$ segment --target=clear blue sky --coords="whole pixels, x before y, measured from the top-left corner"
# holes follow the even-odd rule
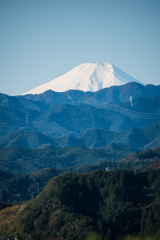
[[[63,74],[82,63],[89,62],[93,63],[98,62],[100,63],[109,62],[132,76],[145,83],[160,84],[160,76],[159,72],[160,62],[160,0],[0,0],[0,91],[9,95],[15,95],[20,94],[51,80]]]

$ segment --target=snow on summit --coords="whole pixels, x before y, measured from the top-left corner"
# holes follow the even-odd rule
[[[79,65],[71,70],[65,74],[52,80],[29,91],[23,94],[23,95],[28,94],[39,94],[44,92],[48,90],[52,90],[56,92],[64,92],[68,90],[81,90],[85,92],[88,91],[94,92],[104,88],[106,88],[117,85],[121,85],[125,84],[129,82],[138,82],[142,84],[144,84],[109,63],[100,64],[98,63],[85,63]]]

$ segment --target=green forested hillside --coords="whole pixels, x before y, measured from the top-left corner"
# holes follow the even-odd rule
[[[43,168],[49,167],[59,169],[68,169],[74,171],[77,169],[82,169],[82,165],[85,173],[88,165],[90,165],[90,170],[97,169],[104,169],[109,166],[111,169],[120,168],[124,169],[131,168],[139,168],[143,170],[150,166],[154,162],[160,160],[160,147],[154,149],[148,150],[144,150],[140,152],[134,153],[132,149],[128,148],[126,150],[120,149],[113,149],[115,148],[105,149],[90,149],[82,147],[61,148],[47,149],[25,149],[17,147],[8,148],[0,149],[0,170],[14,174],[32,173]]]
[[[119,162],[119,167],[121,164],[121,163],[125,165],[125,164],[129,167],[134,167],[132,168],[139,167],[141,168],[143,165],[143,169],[147,168],[150,165],[152,165],[152,163],[157,162],[160,160],[160,147],[157,148],[148,150],[144,150],[139,152],[133,153],[123,159],[122,158]]]
[[[156,171],[149,169],[144,172],[136,172],[120,170],[116,170],[107,172],[98,170],[91,173],[83,174],[64,173],[63,175],[52,178],[42,192],[35,199],[20,207],[15,206],[1,210],[0,214],[1,218],[0,229],[2,238],[15,237],[19,239],[42,240],[42,239],[49,240],[76,240],[93,239],[114,240],[123,239],[128,235],[146,237],[153,237],[150,239],[159,240],[160,226],[160,190],[159,186],[160,176],[160,171]]]
[[[7,148],[0,148],[0,170],[14,174],[32,173],[43,168],[49,167],[56,168],[63,168],[70,167],[79,166],[83,164],[95,165],[103,161],[115,161],[119,160],[123,158],[133,151],[132,149],[124,150],[108,149],[90,149],[79,146],[75,146],[77,147],[65,148],[41,149],[25,149],[17,147]]]
[[[15,175],[8,174],[2,171],[0,171],[0,202],[5,202],[13,204],[21,204],[30,199],[32,199],[36,197],[43,189],[49,180],[54,176],[58,176],[61,172],[62,171],[50,168],[45,168],[43,169],[31,174]]]
[[[154,162],[150,167],[151,168],[155,170],[160,169],[160,158],[159,161]]]
[[[154,169],[158,169],[160,156],[160,147],[152,150],[146,150],[139,152],[131,154],[125,158],[118,161],[103,161],[98,164],[93,165],[81,164],[75,166],[56,169],[52,168],[44,168],[40,170],[30,174],[22,174],[14,175],[0,170],[0,202],[5,202],[13,204],[20,204],[27,200],[31,199],[37,196],[42,190],[49,180],[53,177],[63,173],[67,171],[75,173],[85,173],[97,170],[105,170],[110,171],[116,169],[131,169],[135,171],[137,169],[141,170],[145,170],[149,166]],[[16,166],[19,166],[15,159],[10,163],[9,156],[14,153],[15,158],[20,157],[19,161],[23,161],[21,158],[22,157],[26,158],[28,150],[24,152],[24,149],[21,149],[23,155],[20,155],[20,149],[11,148],[13,149],[8,149],[8,159],[6,159],[6,166],[8,162],[9,162],[13,169],[7,169],[11,172],[17,172]],[[122,145],[124,146],[114,144],[110,150],[107,150],[108,155],[112,156],[119,155],[123,153],[122,149],[126,149],[126,146]],[[24,169],[29,171],[29,167],[34,166],[34,158],[32,164],[26,161],[23,162],[24,166],[23,167]],[[49,156],[58,154],[52,150],[47,150],[45,160],[48,161]],[[29,153],[27,158],[31,158],[31,155],[34,154],[40,157],[40,153],[44,155],[43,151],[31,151],[29,156]],[[97,154],[97,158],[101,157],[99,152],[99,154],[94,151],[94,154]],[[63,151],[59,149],[61,155],[66,153]],[[68,158],[70,159],[71,155],[69,153]],[[115,150],[114,148],[119,148],[119,150]],[[15,160],[15,166],[12,164]],[[20,173],[21,168],[18,172]],[[38,169],[40,166],[37,166]],[[71,149],[76,150],[77,149]]]

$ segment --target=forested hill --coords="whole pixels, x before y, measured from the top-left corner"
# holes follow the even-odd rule
[[[55,176],[59,175],[62,171],[56,169],[50,168],[44,168],[31,174],[26,174],[16,175],[7,173],[0,170],[0,185],[1,183],[0,192],[0,202],[4,202],[12,204],[21,204],[28,200],[35,198],[43,189],[46,185],[49,180],[54,176]]]
[[[117,170],[107,172],[99,170],[91,173],[83,174],[64,173],[63,175],[52,178],[39,196],[33,200],[21,206],[14,206],[1,210],[0,214],[1,218],[0,229],[2,238],[13,238],[17,237],[20,240],[24,240],[28,239],[33,240],[64,240],[87,240],[91,239],[104,240],[133,239],[137,238],[124,238],[128,235],[139,236],[139,240],[146,239],[160,240],[160,189],[159,185],[160,179],[160,170],[155,171],[148,168],[145,172],[136,171],[136,173],[131,171]]]
[[[112,147],[113,148],[107,149],[90,149],[79,146],[75,146],[77,147],[65,148],[41,149],[25,149],[17,147],[7,148],[0,148],[0,170],[14,174],[31,173],[46,167],[57,168],[57,169],[62,168],[75,167],[79,166],[83,164],[91,165],[95,165],[103,161],[116,161],[126,157],[130,153],[134,151],[130,148],[123,149],[123,148],[116,149]]]
[[[112,155],[115,159],[123,156],[128,152],[122,151],[122,149],[127,150],[125,145],[118,145],[114,144],[115,148],[111,145],[107,147],[111,150],[106,149],[106,151],[98,152],[91,150],[83,148],[71,148],[69,153],[66,149],[57,149],[60,155],[55,158],[51,155],[55,154],[56,156],[56,151],[52,150],[47,150],[45,155],[44,150],[27,150],[18,148],[4,149],[0,152],[2,157],[1,162],[1,167],[3,170],[6,169],[10,172],[14,173],[16,172],[21,173],[21,171],[25,171],[32,172],[33,169],[38,170],[38,171],[28,174],[20,174],[14,175],[0,170],[0,181],[1,185],[0,192],[0,201],[9,203],[13,204],[22,204],[27,200],[35,198],[43,189],[46,185],[49,180],[54,176],[60,175],[64,172],[83,173],[91,172],[100,169],[100,170],[129,169],[136,171],[136,169],[143,170],[149,167],[155,169],[159,168],[160,151],[160,147],[155,149],[149,150],[144,150],[140,152],[130,154],[130,155],[118,161],[103,161],[97,164],[91,165],[84,164],[80,164],[82,156],[84,157],[84,162],[87,162],[87,159],[91,157],[95,160],[100,158],[104,160],[103,155],[107,158],[111,159]],[[61,161],[61,168],[57,169],[46,167],[49,165],[53,167],[56,161]],[[73,167],[70,162],[67,168],[65,164],[63,166],[62,155],[67,162],[72,161]],[[4,154],[6,150],[8,154],[8,158],[4,159]],[[16,156],[11,160],[12,155]],[[76,156],[72,153],[77,152]],[[39,163],[38,165],[37,159],[39,159]],[[119,150],[114,149],[119,147]],[[6,168],[8,164],[10,167]],[[44,157],[45,161],[42,161]],[[44,168],[40,165],[42,164]],[[33,158],[31,161],[31,157]]]

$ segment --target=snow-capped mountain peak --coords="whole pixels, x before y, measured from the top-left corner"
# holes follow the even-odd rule
[[[125,84],[129,82],[138,82],[142,84],[144,84],[109,63],[100,64],[98,63],[85,63],[79,65],[71,70],[65,74],[55,79],[37,87],[23,94],[23,95],[28,94],[39,94],[44,92],[48,90],[52,90],[58,92],[64,92],[68,90],[81,90],[85,92],[88,91],[94,92],[99,90],[105,88],[117,85],[121,85]]]

